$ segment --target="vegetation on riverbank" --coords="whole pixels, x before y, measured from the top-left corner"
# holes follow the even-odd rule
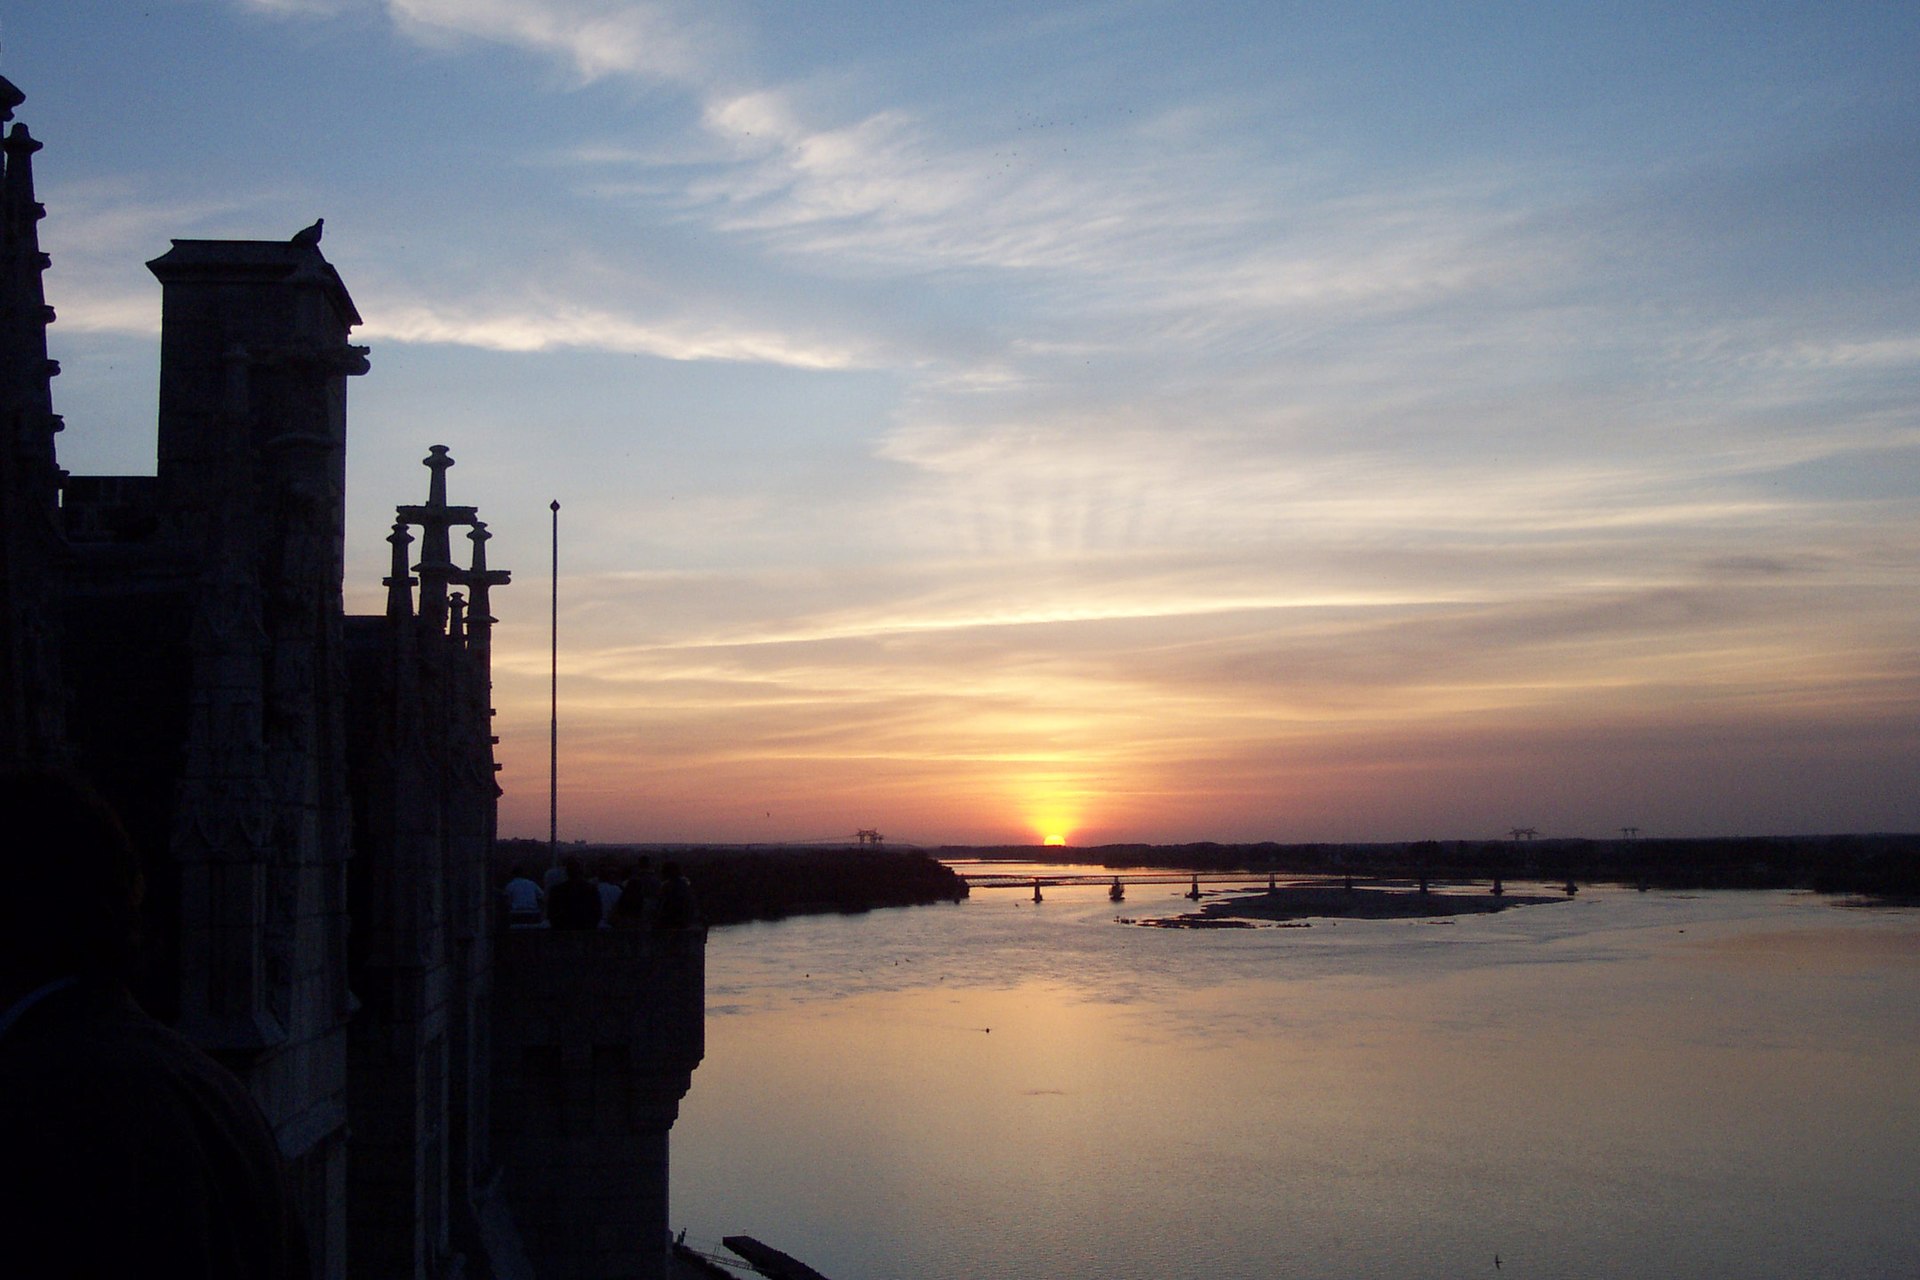
[[[590,874],[617,882],[625,879],[641,856],[648,857],[656,874],[665,862],[678,862],[691,882],[703,921],[712,926],[806,914],[860,912],[877,908],[955,902],[968,896],[967,882],[929,854],[918,850],[859,848],[787,849],[594,844],[560,846],[560,857],[579,856]],[[498,842],[495,879],[501,883],[516,863],[536,873],[549,865],[549,848],[543,841],[510,839]]]

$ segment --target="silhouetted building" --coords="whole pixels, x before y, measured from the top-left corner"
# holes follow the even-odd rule
[[[62,543],[59,531],[59,478],[53,438],[63,425],[52,409],[51,379],[59,370],[47,355],[46,327],[55,317],[43,298],[42,273],[51,262],[39,250],[36,226],[46,211],[35,199],[31,157],[41,146],[16,122],[0,145],[4,158],[4,180],[0,182],[0,433],[0,611],[0,747],[21,758],[43,761],[64,754],[64,699],[58,666],[57,599]],[[8,122],[25,95],[0,78],[0,123]]]
[[[73,763],[114,803],[140,850],[148,890],[142,1003],[235,1071],[261,1106],[290,1165],[319,1276],[654,1276],[665,1270],[666,1136],[699,1055],[703,933],[522,934],[496,954],[496,898],[488,879],[497,801],[490,698],[491,596],[509,575],[487,567],[488,532],[474,509],[447,503],[448,449],[431,447],[426,501],[397,509],[384,615],[348,618],[343,611],[347,379],[368,371],[367,352],[348,339],[361,317],[310,228],[289,241],[181,241],[147,265],[163,286],[157,470],[154,476],[67,476],[57,468],[47,325],[31,157],[40,146],[16,123],[2,145],[0,271],[0,747],[12,760]],[[571,1242],[583,1208],[553,1209],[553,1188],[593,1188],[588,1248]],[[495,990],[538,994],[544,1007],[495,1009]],[[0,122],[24,97],[0,78]],[[523,1154],[524,1178],[496,1158],[496,1148]],[[468,541],[464,567],[452,557],[453,529]],[[495,1109],[496,1077],[509,1089],[514,1107]]]

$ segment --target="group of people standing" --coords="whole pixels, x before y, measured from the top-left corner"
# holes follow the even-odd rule
[[[665,861],[656,877],[649,857],[641,856],[623,882],[589,876],[580,857],[570,856],[547,872],[543,883],[531,879],[522,867],[515,866],[500,893],[506,927],[587,930],[603,928],[638,928],[683,929],[698,923],[692,887],[677,862]]]

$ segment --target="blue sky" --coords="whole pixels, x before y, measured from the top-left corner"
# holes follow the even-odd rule
[[[63,463],[76,472],[150,469],[158,290],[141,266],[176,237],[281,237],[324,213],[325,245],[364,314],[374,371],[351,387],[349,604],[375,608],[392,505],[419,498],[427,444],[452,446],[454,499],[479,504],[508,568],[497,669],[507,832],[544,829],[547,501],[563,501],[563,833],[596,838],[812,838],[874,826],[913,840],[1378,839],[1495,835],[1516,824],[1560,834],[1919,829],[1920,276],[1920,11],[1889,5],[642,4],[597,0],[73,0],[0,7],[0,69],[29,93],[55,305]]]

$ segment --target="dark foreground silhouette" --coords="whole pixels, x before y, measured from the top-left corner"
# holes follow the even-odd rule
[[[1,859],[8,891],[0,900],[0,1254],[5,1274],[23,1276],[303,1277],[307,1254],[285,1190],[280,1156],[265,1120],[238,1080],[180,1035],[146,1015],[129,996],[125,981],[136,949],[139,879],[131,847],[113,815],[79,783],[50,771],[0,774],[0,804],[10,835]]]

